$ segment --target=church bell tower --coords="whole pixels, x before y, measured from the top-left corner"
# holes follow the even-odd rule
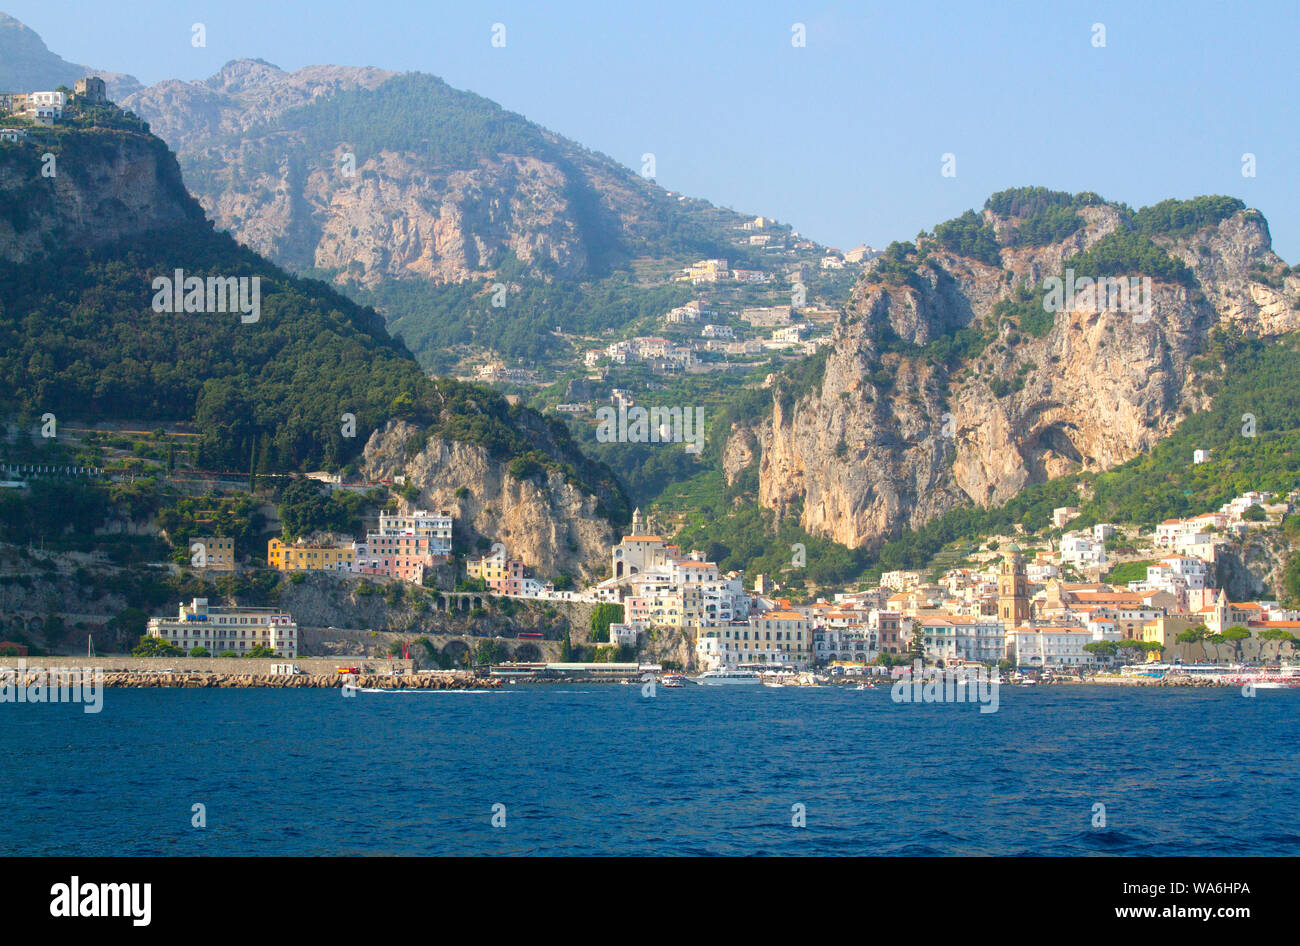
[[[1030,608],[1027,590],[1027,580],[1023,555],[1018,545],[1012,544],[1007,550],[1001,564],[998,582],[999,602],[998,612],[999,618],[1007,629],[1019,626],[1028,622],[1030,618]]]

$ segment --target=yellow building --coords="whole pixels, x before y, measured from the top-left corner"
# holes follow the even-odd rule
[[[1166,615],[1147,622],[1142,625],[1140,639],[1145,642],[1158,644],[1163,650],[1167,650],[1175,644],[1178,635],[1201,622],[1189,615]]]
[[[805,618],[797,612],[789,610],[772,610],[750,617],[747,623],[723,625],[702,634],[719,637],[721,642],[719,649],[723,666],[734,667],[743,664],[763,663],[803,670],[810,665],[812,657],[812,636]]]
[[[723,259],[710,259],[698,261],[686,268],[678,278],[679,281],[691,281],[692,283],[725,281],[729,278],[728,261]]]
[[[471,578],[482,578],[489,587],[495,590],[511,579],[522,579],[525,567],[522,561],[508,560],[492,554],[479,558],[469,559],[466,563],[467,575]]]
[[[198,568],[221,571],[233,571],[235,567],[234,556],[234,539],[229,537],[200,536],[190,539],[191,564]]]
[[[679,592],[663,590],[654,592],[641,596],[630,596],[625,599],[625,612],[628,616],[629,623],[637,623],[644,626],[680,628],[684,626],[683,603],[683,595]]]
[[[355,563],[355,542],[345,546],[333,545],[305,545],[299,544],[287,545],[279,539],[271,539],[268,543],[268,564],[273,568],[283,571],[330,570],[337,571],[352,571]]]

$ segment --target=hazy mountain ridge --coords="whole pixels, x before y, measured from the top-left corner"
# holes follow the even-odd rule
[[[0,12],[0,91],[25,92],[52,90],[61,85],[72,86],[76,80],[93,74],[104,79],[111,98],[124,98],[143,87],[134,77],[68,62],[49,50],[38,34],[13,17]]]
[[[597,276],[633,256],[706,253],[723,228],[746,218],[694,201],[678,201],[650,181],[479,96],[454,89],[435,77],[365,68],[315,66],[288,73],[261,61],[235,60],[207,81],[158,83],[121,103],[141,115],[179,152],[187,183],[219,227],[285,266],[334,271],[367,287],[390,277],[452,282],[493,275],[506,261],[518,260],[534,276],[573,278]]]

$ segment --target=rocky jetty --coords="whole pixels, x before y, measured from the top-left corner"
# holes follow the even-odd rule
[[[1236,685],[1213,679],[1189,676],[1184,674],[1169,674],[1160,678],[1130,676],[1121,676],[1099,675],[1086,678],[1083,683],[1155,687],[1215,687]]]
[[[134,688],[341,688],[350,683],[361,688],[427,690],[480,689],[501,687],[501,680],[464,673],[445,674],[441,673],[405,675],[370,675],[348,676],[333,674],[268,675],[200,672],[180,673],[110,671],[104,673],[103,684],[107,687]]]

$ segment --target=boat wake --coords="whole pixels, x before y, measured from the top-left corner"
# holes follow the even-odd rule
[[[378,688],[359,688],[359,692],[370,694],[486,694],[498,691],[484,689],[400,689]]]

